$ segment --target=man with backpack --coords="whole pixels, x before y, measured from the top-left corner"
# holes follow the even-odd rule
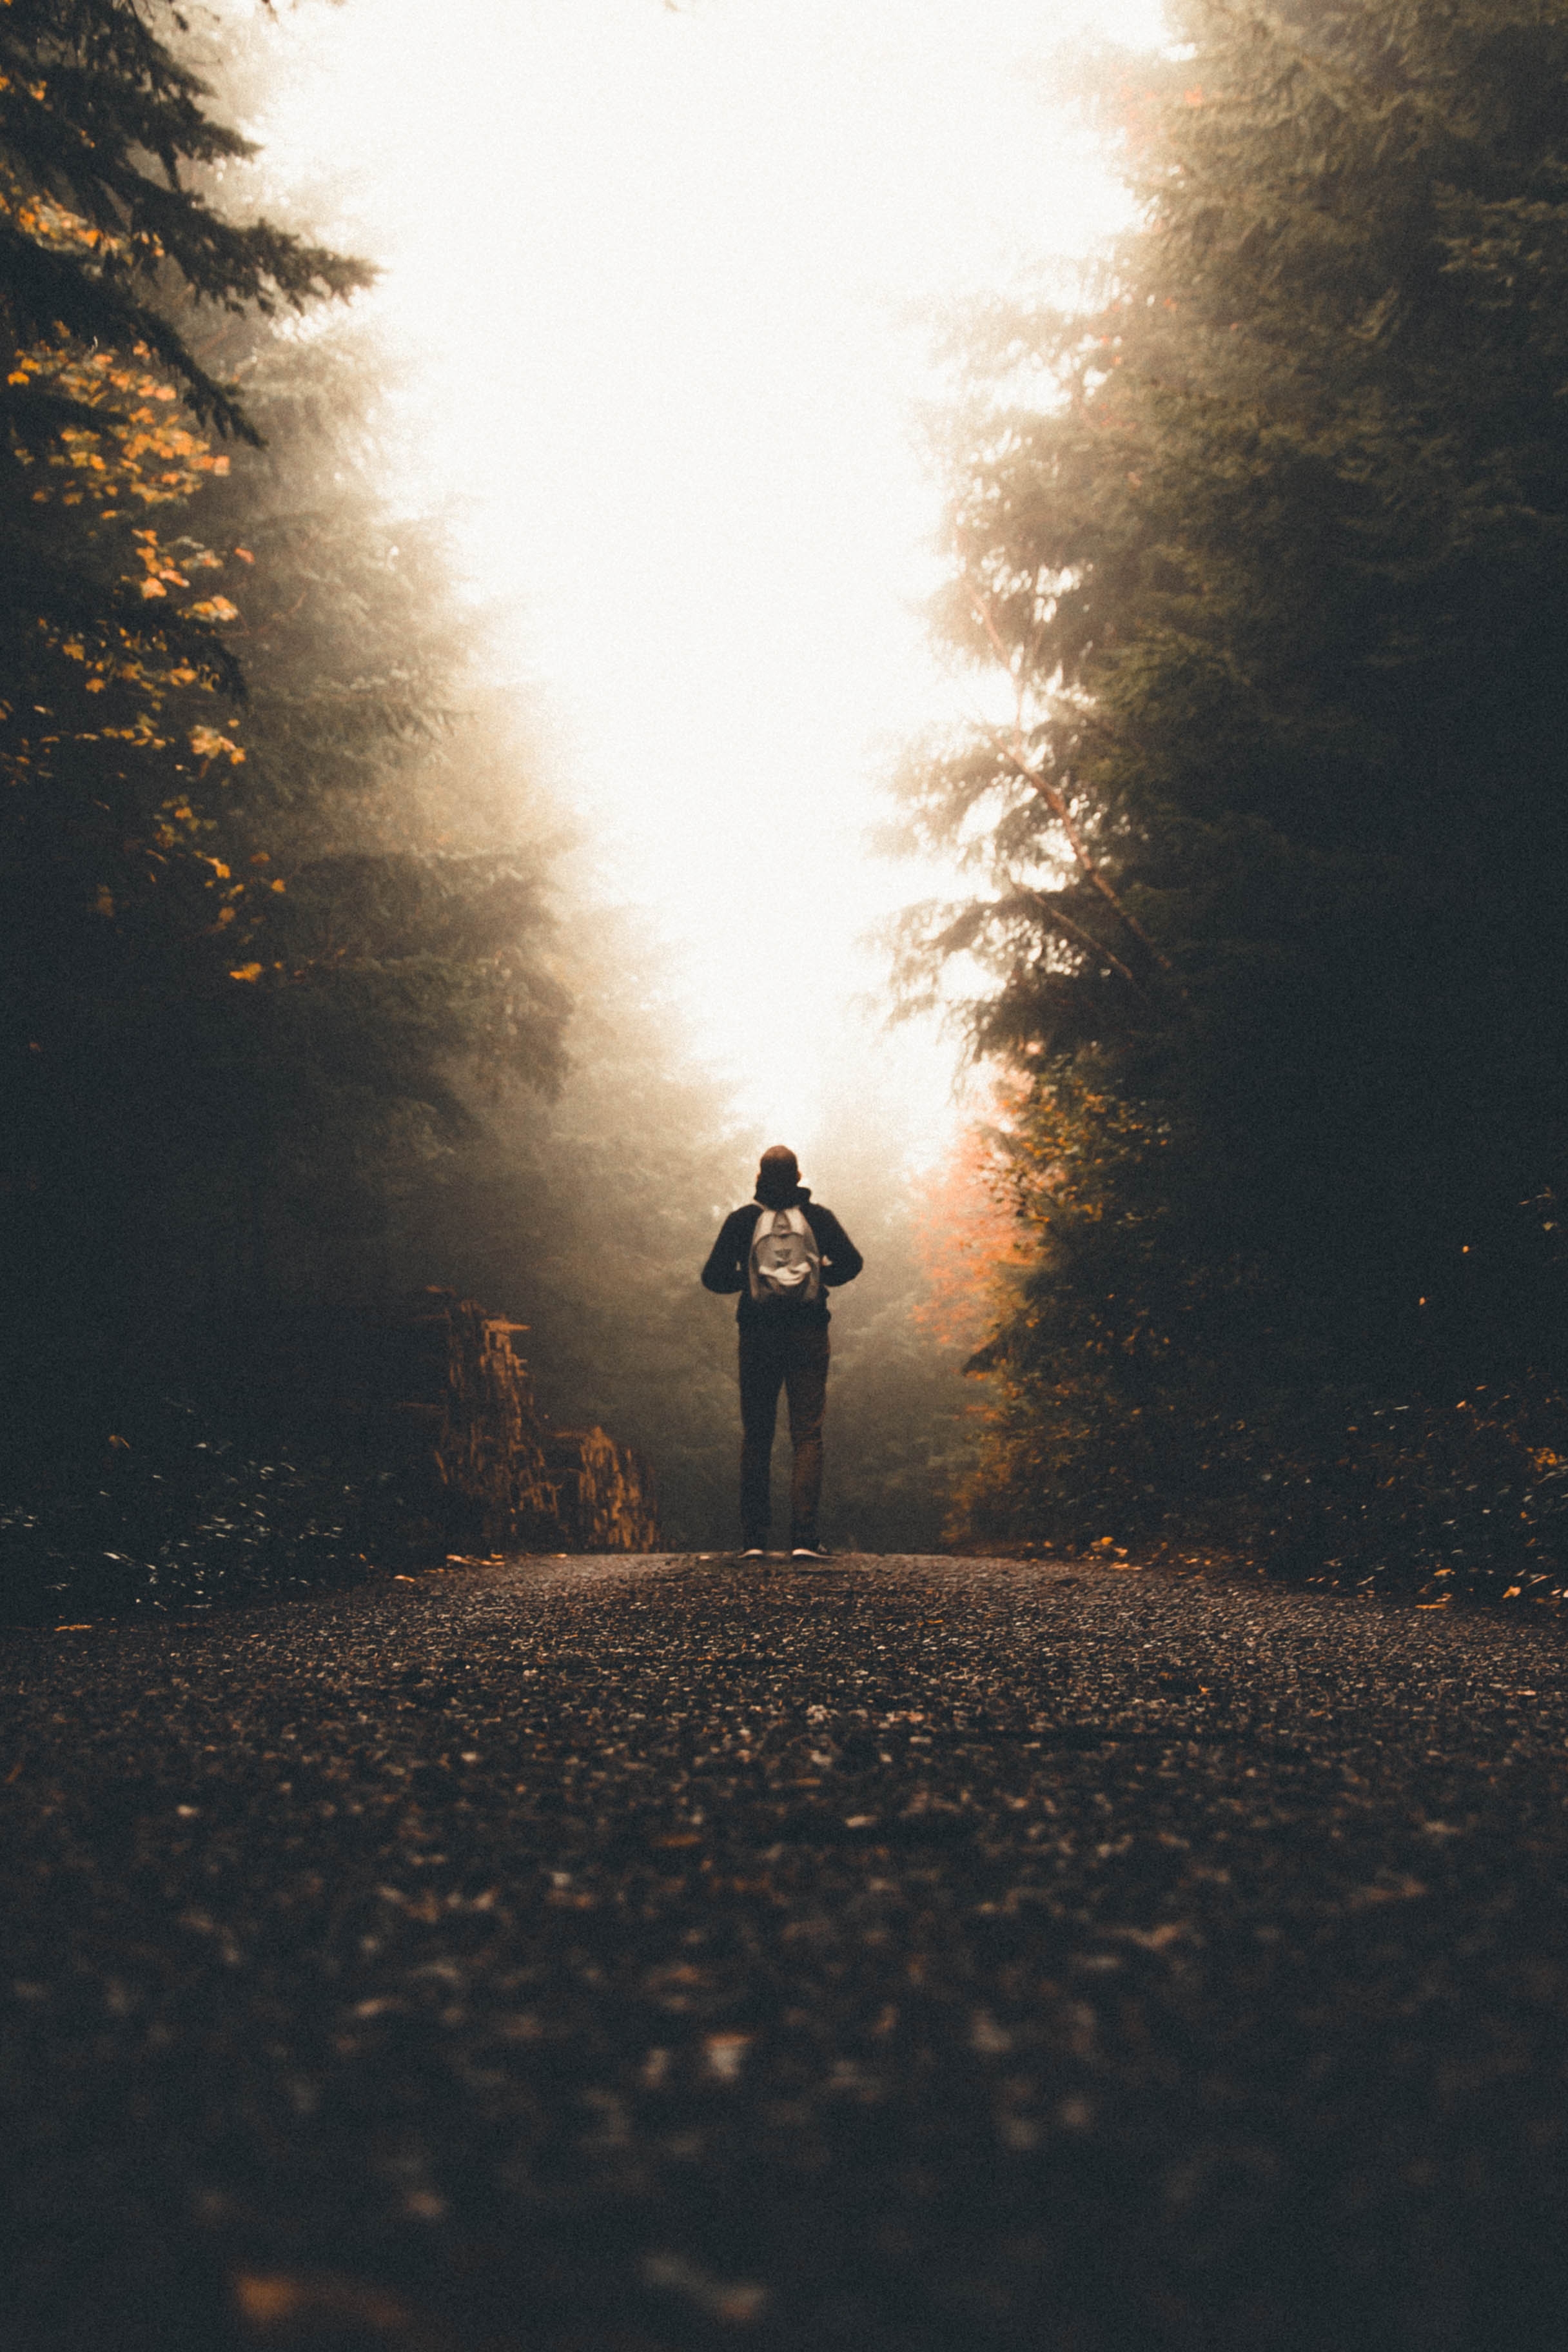
[[[827,1290],[855,1279],[864,1261],[832,1213],[812,1201],[809,1189],[801,1184],[795,1153],[777,1145],[762,1155],[754,1201],[728,1216],[700,1276],[704,1288],[720,1295],[740,1293],[738,1310],[742,1443],[741,1480],[742,1557],[763,1557],[769,1530],[771,1460],[780,1387],[787,1393],[793,1457],[790,1546],[796,1559],[830,1557],[817,1538],[817,1515],[822,1470],[822,1429],[829,1360]]]

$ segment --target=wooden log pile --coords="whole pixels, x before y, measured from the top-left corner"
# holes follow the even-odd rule
[[[637,1551],[657,1549],[659,1538],[652,1474],[642,1458],[599,1429],[556,1430],[540,1413],[529,1367],[513,1344],[519,1325],[486,1314],[479,1303],[429,1291],[390,1334],[384,1361],[395,1371],[402,1393],[390,1402],[405,1468],[424,1472],[426,1514],[452,1549]]]
[[[557,1520],[572,1538],[566,1548],[585,1551],[640,1551],[657,1549],[659,1541],[656,1502],[650,1470],[640,1455],[596,1428],[551,1431],[545,1445],[546,1470],[557,1495]]]

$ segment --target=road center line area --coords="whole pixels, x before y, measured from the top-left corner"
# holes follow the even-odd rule
[[[852,1556],[816,1569],[668,1557],[509,1560],[198,1622],[1,1634],[5,2243],[7,2352],[1500,2352],[1567,2345],[1568,1653],[1555,1625],[1086,1565]]]

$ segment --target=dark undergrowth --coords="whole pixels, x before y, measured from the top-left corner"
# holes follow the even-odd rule
[[[1261,1563],[1279,1573],[1332,1589],[1363,1588],[1422,1598],[1562,1604],[1568,1590],[1568,1409],[1557,1392],[1521,1386],[1509,1391],[1480,1390],[1455,1405],[1387,1404],[1369,1408],[1346,1425],[1339,1453],[1299,1463],[1286,1455],[1278,1463],[1258,1548]]]
[[[1084,1554],[1187,1563],[1221,1559],[1321,1590],[1373,1591],[1429,1603],[1452,1600],[1561,1608],[1568,1599],[1568,1399],[1545,1383],[1521,1382],[1509,1389],[1480,1388],[1450,1404],[1387,1402],[1350,1409],[1334,1402],[1283,1436],[1261,1421],[1202,1428],[1151,1414],[1110,1429],[1104,1415],[1060,1416],[1045,1444],[996,1447],[969,1496],[967,1515],[952,1530],[955,1549],[970,1552]]]
[[[373,1562],[402,1567],[429,1551],[428,1530],[403,1509],[392,1473],[366,1470],[351,1454],[216,1433],[189,1402],[161,1399],[149,1406],[95,1463],[63,1457],[48,1472],[22,1479],[0,1507],[0,1622],[20,1622],[185,1614],[344,1587],[363,1578]]]

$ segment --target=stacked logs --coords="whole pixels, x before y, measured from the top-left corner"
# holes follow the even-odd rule
[[[401,1429],[404,1474],[423,1474],[425,1516],[451,1549],[498,1550],[642,1551],[658,1548],[658,1529],[651,1472],[640,1457],[597,1428],[564,1431],[551,1427],[540,1413],[528,1365],[513,1345],[519,1327],[446,1291],[429,1291],[387,1333],[384,1363],[401,1392],[388,1403],[394,1425]]]
[[[638,1551],[658,1549],[659,1538],[651,1473],[640,1455],[608,1437],[601,1428],[550,1431],[545,1448],[546,1469],[557,1494],[557,1517],[562,1527],[576,1532],[570,1548],[583,1550]]]

